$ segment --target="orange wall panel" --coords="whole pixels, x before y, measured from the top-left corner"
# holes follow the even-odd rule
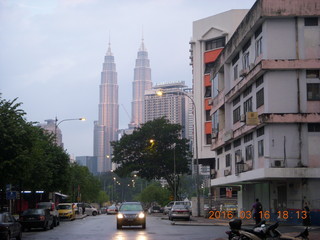
[[[212,123],[210,122],[205,122],[205,134],[211,134],[212,130]]]
[[[219,49],[205,52],[204,55],[204,63],[214,62],[217,58],[220,53],[223,49],[224,48],[221,48]]]
[[[204,103],[205,109],[206,110],[211,110],[211,106],[207,103],[209,103],[209,99],[205,99]]]
[[[204,86],[206,87],[207,86],[211,86],[210,75],[211,74],[208,74],[204,76]]]

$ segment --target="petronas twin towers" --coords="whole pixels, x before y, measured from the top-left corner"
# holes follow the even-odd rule
[[[94,122],[94,156],[97,157],[97,171],[101,173],[102,172],[110,171],[112,168],[111,162],[112,150],[110,142],[118,140],[119,120],[118,88],[116,65],[114,61],[114,57],[111,51],[110,43],[106,54],[101,75],[101,76],[99,107],[99,120]],[[132,127],[136,127],[143,123],[144,109],[144,91],[152,88],[151,73],[150,63],[148,58],[148,54],[142,38],[141,45],[139,49],[134,70],[133,93],[131,121],[130,126]]]

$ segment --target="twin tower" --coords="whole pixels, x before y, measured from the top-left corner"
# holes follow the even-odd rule
[[[110,43],[105,57],[101,74],[101,83],[99,89],[100,95],[98,109],[99,107],[99,112],[98,121],[94,121],[94,155],[97,159],[97,173],[111,171],[111,157],[112,155],[111,142],[118,140],[119,120],[118,88],[116,66],[113,55],[111,51]],[[138,126],[143,123],[144,101],[144,91],[152,88],[151,73],[150,63],[147,50],[142,39],[142,42],[138,52],[134,70],[134,78],[132,92],[133,99],[132,102],[132,118],[129,126],[133,128]]]

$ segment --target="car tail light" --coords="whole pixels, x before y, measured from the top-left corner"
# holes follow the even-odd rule
[[[45,220],[45,216],[40,216],[40,221],[44,221]]]

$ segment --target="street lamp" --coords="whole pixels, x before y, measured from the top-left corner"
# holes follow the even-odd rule
[[[170,92],[170,94],[180,95],[181,94],[189,98],[191,101],[193,105],[194,111],[194,123],[195,129],[194,127],[195,139],[194,138],[195,146],[196,164],[196,186],[197,204],[197,215],[199,218],[200,214],[200,195],[199,176],[199,166],[198,151],[197,132],[197,121],[196,106],[194,100],[186,93],[182,91],[180,92]],[[156,90],[156,94],[161,97],[164,93],[161,89],[157,91]]]
[[[54,132],[55,136],[55,141],[57,145],[57,129],[58,127],[62,122],[69,121],[77,120],[84,121],[87,119],[85,118],[80,118],[68,119],[64,119],[58,122],[57,116],[55,119],[55,128]]]

